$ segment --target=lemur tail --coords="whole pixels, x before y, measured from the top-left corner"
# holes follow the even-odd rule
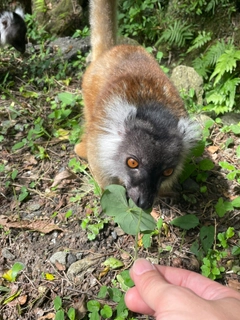
[[[92,57],[92,61],[96,60],[103,53],[111,48],[116,44],[117,24],[117,0],[95,0],[90,2],[90,11],[91,11],[90,15],[91,35]]]

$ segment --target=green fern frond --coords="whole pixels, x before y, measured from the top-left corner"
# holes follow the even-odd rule
[[[235,47],[232,47],[232,48],[225,51],[219,58],[216,65],[215,69],[210,78],[210,80],[214,78],[216,75],[216,78],[214,84],[215,85],[219,82],[223,75],[227,72],[231,73],[236,69],[237,61],[239,61],[240,59],[240,50],[236,50]]]
[[[191,52],[191,51],[201,47],[207,43],[207,42],[211,40],[211,32],[206,33],[206,31],[199,31],[198,34],[198,36],[194,39],[193,44],[187,51],[187,53]]]
[[[191,40],[194,34],[190,31],[191,25],[187,25],[186,23],[182,23],[182,21],[178,20],[176,20],[173,25],[170,25],[163,33],[159,40],[157,41],[156,46],[161,42],[165,42],[169,43],[169,45],[173,46],[182,47],[184,46],[187,40]]]
[[[200,57],[197,57],[193,62],[193,66],[194,68],[201,76],[206,77],[207,73],[211,72],[212,67],[214,67],[217,62],[222,54],[227,50],[231,50],[231,49],[235,48],[232,41],[230,41],[226,43],[222,40],[223,41],[218,41],[215,45],[211,46],[207,52]]]
[[[217,114],[224,112],[228,111],[228,112],[232,111],[233,108],[236,102],[235,100],[237,87],[240,83],[240,78],[228,78],[223,84],[219,85],[212,90],[207,93],[206,96],[206,100],[208,104],[212,106],[212,110],[214,110]]]
[[[47,11],[47,6],[45,0],[34,0],[35,8],[36,12],[41,12],[43,13]]]
[[[197,71],[198,74],[204,78],[207,76],[207,72],[208,72],[207,66],[203,58],[201,57],[197,57],[192,63],[193,68]]]

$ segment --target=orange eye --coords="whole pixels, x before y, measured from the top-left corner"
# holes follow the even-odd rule
[[[163,175],[166,177],[171,176],[174,170],[172,169],[174,168],[169,168],[167,170],[166,168],[163,172]]]
[[[129,168],[137,168],[139,165],[138,161],[136,159],[132,158],[128,158],[127,160],[127,164]]]

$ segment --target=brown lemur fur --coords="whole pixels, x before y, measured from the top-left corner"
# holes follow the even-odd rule
[[[171,186],[181,171],[186,155],[199,139],[199,132],[196,124],[188,118],[182,101],[177,91],[163,72],[153,57],[140,46],[122,45],[116,45],[117,23],[117,0],[90,0],[90,17],[91,31],[92,61],[83,78],[82,86],[84,102],[85,132],[80,143],[75,146],[75,151],[80,157],[88,160],[91,172],[102,189],[111,184],[121,184],[126,187],[127,194],[139,207],[146,209],[151,207],[159,190]]]

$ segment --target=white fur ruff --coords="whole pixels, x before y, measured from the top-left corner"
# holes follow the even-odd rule
[[[116,159],[119,148],[125,134],[125,120],[130,116],[135,118],[137,110],[135,106],[130,104],[125,100],[119,97],[115,97],[113,101],[109,101],[105,109],[107,113],[103,126],[100,127],[102,134],[99,135],[96,145],[99,151],[99,162],[103,172],[107,173],[107,175],[112,177],[116,176],[116,173],[118,170],[116,162]]]
[[[13,19],[13,13],[11,12],[3,12],[0,16],[0,44],[3,46],[7,43],[6,40],[7,33],[7,29]],[[7,22],[7,28],[6,25],[2,23],[5,21]]]
[[[7,44],[7,40],[8,28],[11,24],[14,19],[13,13],[8,11],[3,11],[5,12],[0,13],[0,45],[3,46]],[[15,13],[22,17],[24,20],[24,13],[22,8],[21,7],[17,7],[19,8],[16,8]]]

